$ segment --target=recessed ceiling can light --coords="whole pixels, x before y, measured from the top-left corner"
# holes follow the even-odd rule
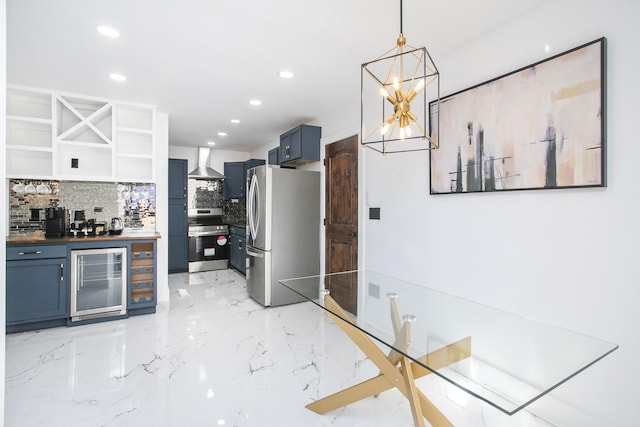
[[[112,80],[120,82],[126,81],[127,80],[125,76],[121,74],[115,73],[111,73],[109,76]]]
[[[284,79],[290,79],[294,77],[294,76],[293,72],[286,70],[282,70],[284,71],[280,71],[279,76]]]
[[[261,101],[256,99],[254,99],[249,101],[250,105],[257,106],[261,105]]]
[[[234,124],[236,124],[240,123],[240,120],[236,119],[231,119],[230,122]]]
[[[105,36],[112,38],[118,38],[120,35],[119,31],[111,27],[100,25],[102,26],[97,26],[96,29],[99,33]]]
[[[216,134],[219,136],[227,136],[227,133],[225,132],[221,132],[223,131],[219,132]]]
[[[211,145],[212,146],[216,144],[214,141],[208,141],[208,145]]]

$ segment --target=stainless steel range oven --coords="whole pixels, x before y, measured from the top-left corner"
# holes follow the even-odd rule
[[[228,225],[222,223],[222,209],[218,208],[211,209],[188,209],[188,216],[189,265],[189,272],[193,272],[224,269],[228,268],[228,263],[230,252],[230,242],[229,229]]]

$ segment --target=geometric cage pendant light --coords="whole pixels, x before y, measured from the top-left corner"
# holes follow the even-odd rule
[[[373,60],[362,64],[361,69],[361,144],[383,154],[437,149],[439,145],[436,135],[429,135],[427,98],[434,100],[432,107],[437,109],[440,101],[440,88],[439,73],[426,47],[417,48],[407,45],[402,23],[403,6],[400,0],[400,32],[395,46]],[[432,123],[434,129],[438,129],[437,124]],[[438,120],[437,110],[434,119]]]

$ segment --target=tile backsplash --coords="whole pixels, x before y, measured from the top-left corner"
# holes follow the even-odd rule
[[[118,217],[123,219],[125,227],[136,228],[155,229],[155,184],[149,184],[74,181],[35,181],[9,180],[9,235],[15,235],[33,231],[44,230],[45,225],[45,214],[44,209],[50,207],[62,207],[67,209],[71,216],[75,210],[85,210],[85,218],[110,223],[111,218]]]

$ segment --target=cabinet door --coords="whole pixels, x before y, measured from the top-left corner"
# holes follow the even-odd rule
[[[239,271],[240,271],[244,274],[246,274],[246,238],[244,237],[238,237],[238,258],[237,262]]]
[[[67,317],[68,313],[68,282],[67,277],[68,267],[66,258],[54,258],[50,259],[17,261],[8,261],[6,265],[6,318],[7,324],[11,324]]]
[[[244,162],[224,162],[224,173],[225,177],[224,184],[224,199],[237,199],[243,197],[244,181],[243,172],[244,174]]]
[[[291,132],[286,132],[280,136],[279,156],[279,160],[281,164],[285,162],[289,159],[289,155],[291,136],[290,138]]]
[[[188,271],[188,225],[186,200],[180,199],[169,199],[169,210],[168,214],[169,220],[168,227],[168,269],[169,273],[181,272]]]
[[[279,147],[275,147],[277,148],[271,149],[268,153],[268,163],[271,165],[279,165]]]
[[[169,181],[168,185],[169,199],[178,198],[187,198],[187,160],[181,159],[169,159],[169,166],[168,173]]]
[[[299,159],[302,155],[302,135],[301,128],[300,127],[293,129],[290,133],[290,145],[289,156],[288,160],[295,160]]]
[[[230,239],[231,250],[230,261],[231,266],[237,270],[245,274],[246,266],[246,249],[245,245],[246,239],[236,234],[231,234]]]

